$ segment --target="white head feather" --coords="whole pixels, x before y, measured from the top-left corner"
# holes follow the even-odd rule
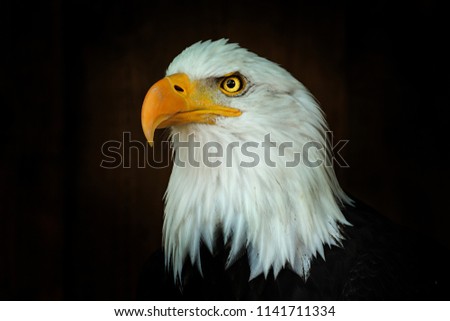
[[[201,145],[193,151],[194,160],[199,162],[199,167],[188,161],[189,149],[174,146],[175,157],[186,166],[174,165],[165,198],[166,202],[163,232],[163,245],[165,249],[167,266],[172,266],[175,278],[181,276],[183,264],[187,258],[201,270],[200,257],[200,244],[204,242],[214,252],[215,233],[221,228],[225,241],[230,243],[229,265],[235,261],[242,249],[246,249],[250,265],[251,279],[262,273],[266,276],[272,268],[275,277],[283,267],[288,267],[306,280],[312,260],[318,253],[323,256],[324,246],[338,245],[342,238],[339,225],[348,224],[341,211],[342,204],[352,202],[339,187],[333,168],[324,162],[328,152],[325,134],[327,126],[320,108],[308,90],[287,71],[272,62],[222,39],[217,41],[198,42],[186,49],[172,61],[166,74],[185,73],[193,80],[207,80],[238,72],[246,78],[248,88],[245,93],[236,97],[226,97],[218,88],[214,98],[222,105],[238,108],[242,111],[241,117],[219,118],[214,125],[200,124],[190,124],[172,127],[172,138],[176,133],[178,141],[189,141],[189,136]],[[322,165],[311,167],[302,162],[295,166],[286,166],[286,162],[293,161],[294,153],[303,156],[302,149],[307,142],[319,143],[325,148],[309,148],[308,160],[322,160]],[[223,149],[222,157],[215,159],[209,158],[210,162],[219,161],[220,166],[206,166],[202,147],[209,142],[217,142]],[[276,147],[269,148],[261,146],[268,134]],[[250,159],[241,147],[247,142],[252,142],[247,150],[255,154]],[[256,154],[260,160],[256,166],[245,166],[255,159]],[[292,146],[281,151],[280,145],[291,142]],[[269,156],[275,166],[264,161]]]

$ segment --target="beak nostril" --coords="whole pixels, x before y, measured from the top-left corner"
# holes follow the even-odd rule
[[[179,92],[184,92],[184,89],[181,87],[177,85],[174,85],[174,89]]]

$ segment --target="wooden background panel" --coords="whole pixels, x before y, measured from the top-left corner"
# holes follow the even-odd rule
[[[336,140],[349,139],[342,155],[351,167],[336,169],[344,188],[395,221],[450,245],[446,229],[449,223],[448,187],[444,184],[449,178],[445,107],[449,100],[445,74],[441,72],[446,56],[441,44],[444,29],[439,7],[433,1],[397,7],[385,0],[370,8],[350,2],[331,5],[324,1],[314,2],[300,1],[297,5],[270,1],[219,2],[149,1],[55,1],[48,4],[29,5],[19,1],[1,2],[1,24],[7,50],[3,51],[1,82],[5,141],[1,165],[0,298],[65,299],[133,299],[143,262],[160,245],[163,207],[162,199],[170,173],[170,167],[156,168],[142,162],[143,156],[152,157],[140,128],[140,109],[143,98],[149,87],[162,76],[171,60],[187,46],[197,41],[224,37],[280,64],[306,85],[322,105]],[[102,168],[102,146],[108,142],[117,145],[123,164],[113,169]],[[156,158],[169,161],[168,149],[156,149]],[[167,135],[157,132],[160,142]]]
[[[145,7],[152,18],[137,22],[134,29],[100,38],[90,35],[96,40],[84,42],[80,56],[82,68],[79,77],[79,100],[80,133],[78,165],[79,174],[75,178],[79,195],[72,200],[77,203],[76,219],[77,227],[72,236],[77,245],[72,257],[74,261],[66,265],[68,275],[88,276],[88,280],[76,280],[71,287],[79,284],[73,294],[76,298],[120,297],[120,290],[132,293],[137,282],[139,267],[153,250],[160,244],[162,217],[162,196],[167,185],[169,169],[136,168],[140,162],[137,151],[131,150],[131,168],[104,169],[99,167],[102,155],[100,151],[103,143],[109,140],[116,140],[125,144],[122,156],[125,160],[130,146],[128,141],[123,142],[124,133],[129,133],[134,145],[138,145],[137,140],[146,146],[140,123],[140,107],[144,96],[150,85],[163,76],[169,62],[186,46],[202,39],[226,37],[281,64],[299,78],[303,77],[311,82],[323,100],[329,100],[329,110],[341,110],[340,115],[345,114],[343,101],[332,97],[344,97],[343,77],[335,70],[327,67],[343,57],[343,15],[332,10],[323,13],[331,19],[322,18],[333,31],[332,35],[325,36],[313,27],[317,24],[306,15],[303,29],[311,31],[279,37],[281,29],[295,27],[295,22],[282,16],[290,13],[291,8],[278,8],[272,4],[265,8],[269,13],[277,9],[281,14],[272,15],[271,20],[261,19],[254,15],[245,18],[251,10],[251,6],[235,12],[218,10],[212,21],[208,11],[197,11],[189,6],[179,7],[165,3],[158,11],[180,13],[173,16],[161,16]],[[186,26],[178,22],[181,15],[191,16],[196,12],[196,18],[186,22]],[[110,269],[115,262],[124,262],[116,268]],[[319,60],[329,61],[323,68]],[[342,117],[335,117],[334,122],[338,124]],[[90,288],[94,284],[101,284],[105,286]],[[83,232],[84,237],[74,235]],[[320,48],[320,43],[328,49]]]

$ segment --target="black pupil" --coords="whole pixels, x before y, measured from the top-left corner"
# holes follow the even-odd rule
[[[236,85],[236,84],[235,80],[231,79],[229,79],[228,81],[227,79],[226,85],[228,88],[233,89]]]

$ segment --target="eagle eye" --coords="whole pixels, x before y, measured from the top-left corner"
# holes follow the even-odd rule
[[[245,87],[245,81],[244,79],[241,75],[235,74],[232,75],[224,77],[220,80],[220,90],[225,94],[229,96],[233,96],[237,95],[241,93]]]

